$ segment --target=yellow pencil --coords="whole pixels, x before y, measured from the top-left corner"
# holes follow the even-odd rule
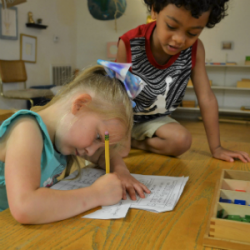
[[[105,154],[106,170],[106,174],[110,173],[110,162],[109,147],[109,134],[106,130],[105,135]]]

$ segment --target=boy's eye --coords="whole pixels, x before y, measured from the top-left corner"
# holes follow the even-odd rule
[[[167,27],[171,30],[175,30],[176,28],[173,27],[168,24],[167,23]]]
[[[188,35],[192,37],[198,36],[196,35],[198,34],[189,33],[188,31]]]

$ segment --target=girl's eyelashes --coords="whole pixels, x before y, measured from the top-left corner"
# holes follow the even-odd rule
[[[98,133],[97,132],[96,140],[101,140],[100,134]]]

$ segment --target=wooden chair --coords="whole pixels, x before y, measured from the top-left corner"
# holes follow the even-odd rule
[[[36,98],[41,97],[49,98],[53,97],[53,92],[48,89],[26,89],[26,84],[27,76],[24,61],[20,60],[0,60],[0,93],[2,97],[12,99],[16,99],[27,100],[31,103],[31,107],[33,106],[33,102],[32,98]],[[13,90],[3,91],[3,85],[6,84],[16,83],[21,81],[24,85],[24,89],[18,90]]]
[[[15,111],[10,110],[6,110],[0,109],[0,123],[8,118],[15,113],[13,112]]]

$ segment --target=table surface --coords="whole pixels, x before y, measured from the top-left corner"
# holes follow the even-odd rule
[[[102,249],[127,250],[139,249],[150,250],[154,249],[159,250],[185,250],[193,249],[198,250],[211,250],[212,248],[204,247],[202,244],[208,221],[210,208],[216,183],[219,179],[221,173],[221,169],[229,169],[250,171],[250,163],[243,163],[239,161],[232,163],[228,163],[212,158],[207,143],[203,126],[201,122],[183,122],[184,126],[192,133],[193,139],[193,143],[190,150],[178,158],[164,156],[133,149],[125,160],[128,167],[132,173],[148,175],[177,176],[189,176],[189,180],[179,201],[173,211],[159,214],[141,210],[134,209],[130,209],[125,219],[109,220],[101,220],[85,219],[81,218],[84,213],[70,219],[54,223],[42,225],[21,225],[13,219],[8,209],[0,213],[0,249],[94,249],[98,250]],[[240,150],[250,152],[250,138],[249,127],[243,125],[221,124],[221,137],[222,145],[232,150]]]

